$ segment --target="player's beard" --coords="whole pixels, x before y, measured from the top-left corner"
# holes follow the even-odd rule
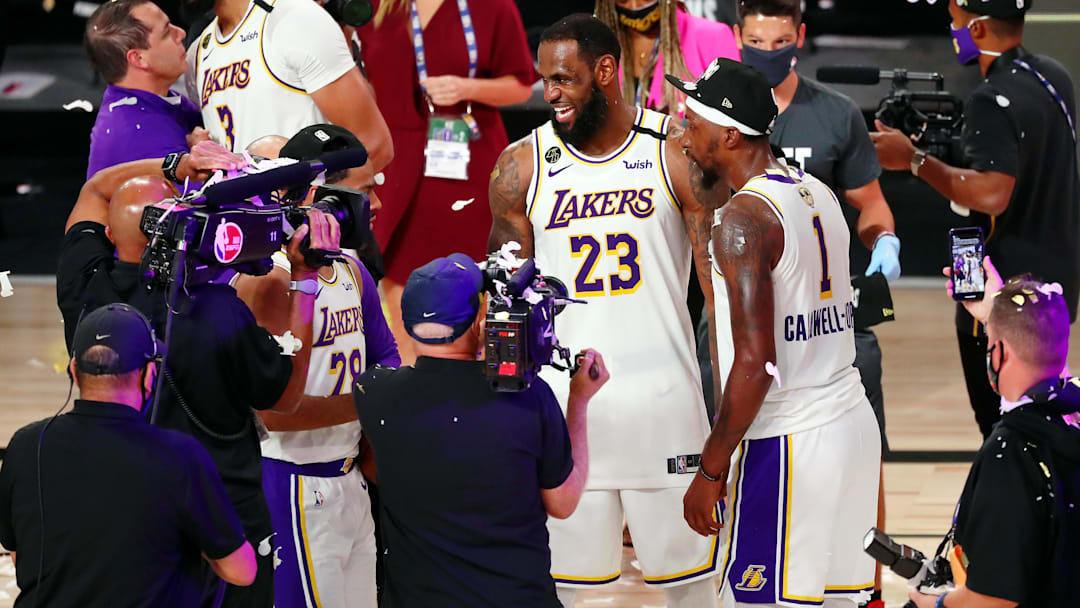
[[[579,110],[572,127],[567,128],[555,119],[555,109],[551,110],[551,119],[556,132],[562,140],[576,148],[581,149],[591,138],[595,136],[607,120],[609,113],[609,104],[604,92],[599,88],[595,81],[593,81],[589,97]]]

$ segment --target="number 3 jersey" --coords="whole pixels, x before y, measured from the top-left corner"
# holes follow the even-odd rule
[[[352,381],[366,369],[367,349],[361,304],[363,285],[362,277],[355,275],[348,264],[336,262],[332,266],[335,274],[329,279],[319,278],[312,325],[313,342],[304,394],[319,397],[351,393]],[[268,431],[269,437],[261,442],[262,456],[299,464],[329,462],[357,456],[362,427],[357,420],[330,427],[300,431]],[[272,256],[275,266],[290,272],[290,264],[284,253],[279,251]]]
[[[626,489],[686,486],[692,478],[708,427],[686,298],[691,261],[691,246],[665,164],[667,116],[639,108],[634,127],[618,150],[603,158],[590,158],[559,139],[550,122],[533,131],[533,179],[527,195],[527,210],[532,226],[536,259],[542,272],[566,282],[570,295],[588,304],[570,304],[554,321],[559,341],[574,352],[590,346],[602,354],[612,377],[588,405],[588,436],[590,448],[589,489]],[[569,386],[569,374],[548,368],[541,373],[565,407]]]
[[[186,76],[189,98],[200,107],[205,127],[217,142],[238,153],[256,139],[268,135],[290,137],[306,126],[328,122],[309,95],[341,77],[355,66],[340,28],[319,5],[311,0],[266,0],[272,11],[250,2],[240,24],[227,37],[221,32],[217,17],[207,26],[187,51],[188,70]]]
[[[784,249],[779,261],[771,273],[774,304],[775,375],[763,404],[744,438],[757,439],[786,435],[822,426],[866,399],[858,371],[854,366],[854,315],[848,258],[850,235],[841,207],[832,191],[818,179],[795,168],[785,173],[771,171],[748,181],[736,195],[749,195],[760,200],[783,223]],[[725,388],[734,360],[729,298],[726,284],[714,259],[712,280],[715,307],[719,374]]]

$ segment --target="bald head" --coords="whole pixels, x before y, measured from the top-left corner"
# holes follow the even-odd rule
[[[108,235],[117,248],[118,257],[121,261],[136,263],[140,261],[143,250],[147,243],[147,239],[139,227],[143,211],[146,206],[177,195],[174,185],[163,177],[144,176],[128,180],[116,191],[110,201],[108,211]]]
[[[258,156],[269,159],[275,159],[279,157],[281,149],[289,140],[281,135],[268,135],[255,140],[247,146],[246,151],[253,156]]]

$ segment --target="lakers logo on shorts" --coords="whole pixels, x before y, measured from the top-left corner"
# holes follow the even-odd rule
[[[763,588],[768,579],[764,577],[765,565],[749,565],[743,573],[740,583],[734,586],[734,588],[743,591],[758,591]]]

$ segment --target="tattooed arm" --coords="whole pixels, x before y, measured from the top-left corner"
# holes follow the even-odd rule
[[[489,200],[493,221],[488,241],[488,251],[498,251],[503,244],[514,240],[522,246],[516,255],[521,258],[529,258],[534,256],[532,226],[527,215],[526,198],[532,177],[532,159],[533,149],[531,136],[527,136],[506,148],[500,155],[491,176],[489,187]]]
[[[774,334],[774,304],[771,272],[783,252],[783,228],[778,218],[757,197],[737,194],[721,211],[718,225],[713,230],[713,250],[726,284],[730,303],[734,361],[718,410],[718,419],[703,449],[701,466],[704,473],[720,479],[712,483],[702,475],[696,475],[684,498],[684,516],[691,528],[703,535],[716,534],[721,526],[713,517],[713,510],[718,500],[724,496],[730,459],[758,412],[773,379],[765,370],[765,363],[777,361]]]

